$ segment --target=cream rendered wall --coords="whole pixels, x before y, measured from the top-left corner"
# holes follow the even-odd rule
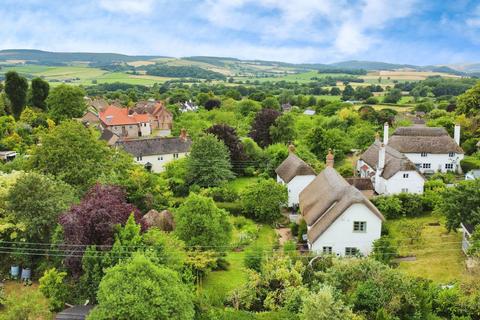
[[[313,252],[322,253],[324,246],[332,247],[332,253],[343,256],[345,253],[345,247],[355,247],[364,255],[368,255],[372,250],[372,246],[374,241],[380,238],[382,222],[380,218],[370,211],[366,205],[362,204],[354,204],[345,210],[343,214],[333,222],[327,230],[314,242],[310,244],[310,248]],[[353,226],[354,221],[366,221],[366,232],[353,232]]]
[[[314,180],[316,176],[314,175],[306,175],[302,176],[297,176],[292,179],[287,185],[288,193],[288,207],[292,207],[299,204],[299,193]]]
[[[385,180],[385,194],[395,194],[403,192],[402,189],[409,189],[405,192],[411,193],[422,194],[424,190],[424,185],[425,179],[416,171],[398,171],[395,175],[391,177],[387,180]],[[408,174],[408,178],[403,178],[404,174]]]
[[[423,173],[426,171],[444,172],[451,171],[455,171],[460,172],[461,168],[460,167],[460,161],[464,158],[463,154],[455,154],[451,158],[448,153],[446,154],[437,154],[427,153],[427,157],[422,157],[420,153],[405,153],[405,157],[406,155],[415,165],[420,164],[419,170]],[[450,170],[446,169],[444,165],[448,163],[454,163],[454,168]],[[431,169],[424,169],[422,165],[424,163],[431,163]]]
[[[151,123],[140,123],[140,130],[142,137],[145,136],[150,136],[152,132],[152,130],[150,124]]]
[[[177,160],[178,159],[183,158],[189,153],[179,153],[177,158],[174,157],[174,154],[154,155],[146,156],[142,156],[142,160],[138,160],[137,157],[133,157],[135,162],[139,164],[144,165],[148,162],[152,164],[152,172],[157,172],[155,173],[163,172],[165,164],[171,161]]]

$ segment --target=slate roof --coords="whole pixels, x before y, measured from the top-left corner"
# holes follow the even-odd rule
[[[391,147],[389,141],[389,144],[385,146],[385,166],[381,176],[387,180],[400,171],[417,171],[415,164],[410,161],[403,153],[399,152]],[[360,159],[367,163],[371,168],[375,169],[377,168],[380,146],[381,148],[381,142],[377,140],[360,156]]]
[[[127,152],[137,157],[140,156],[159,155],[179,153],[184,153],[189,152],[191,147],[192,141],[188,138],[184,139],[180,137],[158,137],[156,138],[141,139],[131,140],[126,140],[117,142],[116,145],[122,148]]]
[[[116,143],[120,138],[120,137],[111,131],[107,129],[104,129],[101,134],[100,139],[105,141],[110,145],[112,145]]]
[[[280,178],[286,183],[289,183],[293,178],[297,176],[312,175],[316,175],[313,169],[305,162],[293,153],[290,153],[288,157],[277,167],[275,171]]]
[[[308,233],[308,239],[311,244],[318,239],[330,226],[339,217],[353,204],[360,203],[366,206],[378,217],[383,221],[385,220],[383,216],[380,212],[358,189],[351,185],[333,168],[327,167],[299,194],[299,205],[304,219],[309,227]]]
[[[411,127],[398,127],[390,138],[389,137],[388,145],[400,152],[405,153],[421,153],[423,152],[437,154],[443,154],[453,152],[463,154],[464,152],[462,148],[457,144],[444,128],[436,127],[413,126]]]
[[[78,305],[69,308],[63,311],[58,313],[55,318],[57,320],[84,320],[89,313],[94,307],[95,306],[90,305],[84,306]]]

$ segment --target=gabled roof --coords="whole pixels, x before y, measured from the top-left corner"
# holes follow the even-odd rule
[[[149,114],[129,114],[128,108],[123,108],[111,105],[110,105],[99,113],[100,120],[107,126],[118,125],[127,125],[134,124],[145,123],[149,122]]]
[[[421,153],[423,152],[437,154],[443,154],[453,152],[463,154],[464,152],[462,148],[449,136],[447,131],[443,128],[437,127],[411,126],[413,127],[398,127],[389,139],[388,145],[393,148],[402,153]]]
[[[286,183],[289,183],[294,177],[299,176],[312,175],[316,175],[313,169],[305,162],[293,153],[290,153],[288,157],[277,167],[275,171],[280,178]]]
[[[114,144],[118,141],[120,137],[118,135],[107,129],[104,129],[101,134],[100,139],[106,141],[109,145],[113,145]]]
[[[363,204],[374,214],[383,221],[385,220],[383,216],[380,212],[359,190],[352,186],[333,168],[327,167],[300,193],[299,198],[300,209],[304,219],[310,228],[308,231],[308,238],[311,243],[318,239],[336,220],[339,217],[353,204]]]
[[[390,178],[400,171],[417,171],[415,164],[410,161],[405,155],[392,148],[389,144],[385,146],[385,166],[381,176],[386,179]],[[371,168],[376,169],[378,164],[379,152],[381,146],[381,142],[377,140],[360,156],[360,159],[367,163]]]
[[[349,184],[357,188],[358,190],[363,191],[374,190],[374,187],[371,179],[367,177],[368,178],[356,177],[351,177],[345,179]]]
[[[184,139],[180,137],[160,137],[156,138],[142,139],[130,140],[126,140],[117,142],[116,145],[122,148],[127,152],[137,157],[139,156],[160,155],[179,153],[184,153],[189,152],[192,142],[189,138]]]

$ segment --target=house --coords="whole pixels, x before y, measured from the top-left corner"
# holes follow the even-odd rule
[[[186,132],[183,128],[179,137],[159,137],[142,139],[126,140],[120,140],[114,145],[122,149],[131,154],[136,162],[143,165],[150,170],[154,172],[162,172],[166,163],[186,156],[190,150],[192,142],[190,138],[189,139]]]
[[[470,224],[466,223],[461,223],[462,231],[462,249],[465,254],[468,254],[468,251],[470,247],[470,239],[474,231],[474,226]]]
[[[304,161],[294,154],[294,146],[289,146],[289,156],[277,167],[275,171],[277,175],[277,182],[287,186],[288,194],[288,207],[292,208],[297,206],[299,202],[298,198],[300,193],[316,176],[316,174],[312,168]]]
[[[346,181],[351,185],[358,189],[364,195],[369,199],[373,197],[375,194],[375,192],[373,184],[371,178],[367,177],[366,178],[358,177],[351,177],[349,178],[345,178]]]
[[[403,192],[423,194],[425,179],[414,164],[403,154],[392,148],[389,144],[385,144],[389,138],[384,138],[383,144],[377,136],[375,142],[362,154],[357,162],[357,171],[361,178],[370,178],[374,186],[374,189],[377,194],[385,195],[401,193]],[[386,123],[384,137],[388,137],[388,126]]]
[[[397,128],[391,137],[387,138],[387,142],[385,144],[403,154],[418,168],[421,173],[447,172],[448,171],[461,172],[460,162],[464,156],[464,152],[460,145],[460,126],[455,124],[454,134],[454,138],[450,137],[445,129],[440,127],[427,127],[423,126],[401,127]],[[388,123],[386,125],[388,130]]]
[[[80,121],[88,126],[93,125],[91,124],[96,124],[100,123],[99,115],[93,110],[87,110],[85,114],[80,119]]]
[[[474,180],[480,178],[480,169],[474,169],[472,170],[471,170],[465,174],[465,180]]]
[[[186,112],[194,112],[198,110],[198,106],[191,100],[187,101],[186,101],[180,104],[179,110],[183,113]]]
[[[150,100],[146,101],[138,102],[135,107],[129,110],[129,114],[134,115],[136,114],[141,115],[148,115],[149,117],[150,123],[152,130],[158,130],[158,136],[170,136],[173,123],[173,114],[165,107],[163,103],[159,101]]]
[[[307,225],[307,237],[309,249],[313,252],[327,254],[334,254],[342,256],[350,256],[358,254],[367,255],[372,251],[373,242],[381,237],[382,223],[385,219],[378,209],[356,188],[348,183],[332,166],[328,165],[300,194],[299,201],[301,213]]]
[[[17,152],[15,151],[0,151],[0,160],[1,160],[5,162],[11,161],[15,159],[17,155]]]
[[[112,146],[116,144],[120,139],[120,138],[118,135],[107,129],[104,129],[101,134],[100,139],[106,141],[106,143],[110,146]]]
[[[86,319],[91,310],[95,307],[91,305],[76,305],[71,307],[70,307],[58,313],[55,317],[56,320],[82,320]]]
[[[147,114],[129,114],[129,109],[110,105],[103,110],[99,112],[99,117],[101,122],[101,126],[103,130],[107,129],[122,138],[132,138],[143,137],[151,135],[152,131],[150,123],[150,116]]]

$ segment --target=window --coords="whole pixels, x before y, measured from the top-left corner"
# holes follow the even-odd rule
[[[402,188],[401,191],[403,193],[408,193],[408,188]]]
[[[158,160],[161,161],[163,160],[163,157],[158,157]]]
[[[423,166],[421,166],[425,169],[430,169],[431,168],[431,164],[429,163],[423,163]]]
[[[174,159],[178,159],[179,155],[178,153],[174,153],[173,156]]]
[[[345,250],[345,255],[348,256],[353,256],[357,254],[358,253],[358,249],[354,247],[346,247]]]
[[[353,227],[353,231],[356,232],[366,232],[366,222],[364,221],[354,221]]]
[[[408,173],[404,173],[403,176],[403,178],[409,178],[409,174]]]
[[[454,157],[455,155],[455,153],[454,152],[450,152],[449,155],[449,157]]]
[[[448,169],[453,170],[454,166],[452,163],[446,163],[445,165],[445,169]]]
[[[421,157],[427,157],[427,153],[426,152],[422,152],[421,155]]]
[[[142,156],[137,156],[137,161],[142,161]]]
[[[330,246],[324,246],[323,249],[323,253],[326,254],[332,254],[332,247]]]

